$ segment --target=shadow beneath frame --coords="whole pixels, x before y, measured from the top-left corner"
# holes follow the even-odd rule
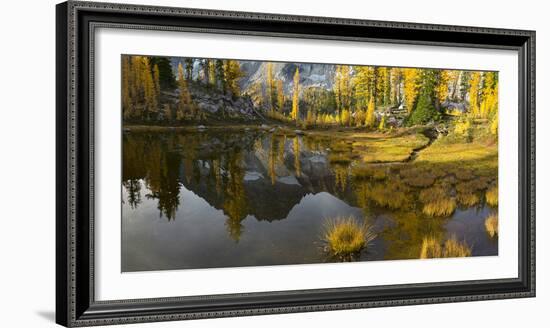
[[[50,311],[46,310],[44,311],[37,311],[36,314],[46,320],[51,322],[55,323],[55,313],[54,311]]]

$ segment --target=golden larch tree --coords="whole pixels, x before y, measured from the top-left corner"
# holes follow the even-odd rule
[[[154,114],[158,111],[158,99],[155,84],[153,77],[149,59],[146,57],[142,57],[143,64],[142,68],[142,72],[144,87],[145,109],[145,115],[146,119],[151,119]]]
[[[160,87],[160,72],[157,64],[155,64],[153,70],[153,81],[155,86],[155,90],[157,94],[157,97],[160,97],[161,88]]]
[[[340,81],[341,85],[340,89],[342,98],[342,106],[349,111],[351,104],[352,91],[351,76],[351,66],[344,65],[340,67],[341,77]]]
[[[375,67],[375,74],[376,78],[375,82],[376,94],[376,104],[387,104],[386,93],[386,87],[389,86],[389,81],[388,83],[389,76],[387,67]]]
[[[469,104],[470,112],[473,117],[480,117],[479,98],[479,90],[481,78],[481,72],[471,72],[470,76],[469,87],[468,96],[469,94]]]
[[[340,120],[342,125],[351,126],[351,117],[350,112],[348,109],[344,108],[341,111]]]
[[[441,70],[439,75],[438,78],[436,88],[436,93],[439,103],[443,103],[447,98],[449,90],[449,84],[451,77],[450,71],[446,70]]]
[[[385,115],[381,118],[378,128],[381,132],[382,131],[385,129],[386,125],[386,117]]]
[[[333,90],[335,94],[336,108],[340,116],[342,109],[349,109],[351,104],[352,93],[351,74],[351,67],[347,65],[337,65],[334,78],[334,85]]]
[[[215,86],[217,82],[216,81],[216,68],[215,61],[213,60],[209,60],[208,63],[208,69],[209,73],[208,74],[209,80],[209,84]]]
[[[497,72],[485,72],[483,76],[482,100],[480,107],[480,118],[488,118],[492,116],[498,109],[498,87]]]
[[[278,111],[281,113],[283,113],[285,99],[283,87],[283,82],[282,80],[278,80],[277,83],[277,101]]]
[[[182,121],[188,116],[193,116],[192,102],[190,93],[189,92],[187,82],[184,73],[184,69],[181,63],[178,66],[178,82],[179,96],[179,100],[176,112],[176,119]]]
[[[132,116],[134,108],[131,95],[132,93],[131,86],[132,82],[130,58],[125,56],[122,59],[122,102],[123,114],[124,118],[129,118]]]
[[[374,127],[375,123],[375,101],[374,97],[371,97],[367,109],[365,121],[365,125],[368,127]]]
[[[300,76],[298,66],[295,71],[294,77],[293,80],[293,99],[292,104],[291,119],[295,120],[297,125],[299,121],[299,100],[300,84],[299,86]]]
[[[413,109],[414,105],[420,89],[420,76],[421,70],[414,68],[403,68],[404,88],[404,94],[405,106],[408,112],[411,113]]]
[[[239,79],[243,77],[243,74],[240,68],[239,62],[235,60],[226,60],[224,66],[224,71],[225,81],[227,88],[233,95],[238,96],[240,95]]]
[[[368,107],[368,103],[373,93],[371,88],[372,84],[371,81],[373,80],[374,72],[373,73],[374,68],[369,66],[360,66],[355,68],[355,75],[353,81],[355,92],[356,111],[366,111],[366,107]]]
[[[267,94],[267,99],[266,99],[269,104],[270,109],[272,112],[275,111],[275,82],[273,74],[273,63],[269,62],[268,62],[266,66],[266,73],[267,77],[266,80],[267,86],[266,84]]]
[[[383,76],[383,104],[386,105],[390,105],[392,102],[392,90],[391,92],[392,86],[392,72],[391,68],[387,67],[384,67]]]

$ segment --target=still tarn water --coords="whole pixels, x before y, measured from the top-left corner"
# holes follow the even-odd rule
[[[424,236],[454,236],[472,247],[472,256],[498,255],[498,240],[487,235],[483,221],[494,210],[482,202],[470,207],[459,206],[450,217],[428,217],[423,214],[418,199],[421,188],[407,186],[398,204],[389,208],[372,196],[375,191],[401,182],[398,174],[387,164],[387,176],[367,179],[354,176],[353,163],[331,162],[332,140],[310,136],[280,135],[264,131],[246,131],[170,132],[124,133],[123,138],[122,220],[122,272],[134,271],[319,263],[338,261],[326,255],[322,238],[325,221],[338,217],[350,217],[373,224],[377,236],[359,256],[360,261],[417,259]]]

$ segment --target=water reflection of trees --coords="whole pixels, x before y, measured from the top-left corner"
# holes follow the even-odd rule
[[[349,173],[349,165],[340,163],[335,163],[331,165],[334,173],[335,183],[336,189],[340,191],[345,191],[346,189]]]
[[[242,232],[242,220],[247,216],[247,199],[245,195],[244,181],[245,171],[243,164],[245,149],[236,143],[229,147],[220,142],[217,149],[211,142],[207,136],[200,134],[142,134],[126,134],[123,138],[123,179],[122,183],[127,193],[127,200],[132,208],[137,208],[141,202],[141,188],[142,180],[148,191],[145,197],[156,201],[160,216],[164,216],[169,220],[173,220],[180,205],[180,188],[184,185],[194,188],[204,188],[215,193],[227,218],[226,224],[230,237],[235,240],[239,239]],[[209,148],[204,146],[205,142],[210,144]]]
[[[140,203],[141,205],[141,179],[145,176],[146,170],[140,165],[140,161],[143,157],[143,154],[141,144],[139,141],[133,138],[128,138],[125,136],[124,140],[122,168],[122,183],[127,192],[127,203],[133,208],[137,208]]]
[[[418,196],[422,194],[439,194],[438,200],[429,200],[431,206],[442,206],[448,198],[457,199],[457,206],[481,206],[483,192],[492,183],[489,177],[482,181],[475,176],[459,175],[445,171],[419,169],[413,165],[360,165],[347,157],[348,144],[331,144],[330,140],[305,136],[288,136],[262,132],[236,133],[174,133],[153,133],[125,134],[123,138],[123,185],[126,191],[128,204],[133,208],[139,208],[143,196],[156,201],[160,216],[173,220],[181,204],[180,193],[183,186],[208,201],[211,206],[223,210],[227,232],[230,238],[238,242],[243,232],[243,220],[250,214],[259,218],[266,213],[280,212],[280,218],[285,218],[289,210],[298,203],[305,193],[329,192],[350,205],[362,209],[366,218],[385,217],[390,222],[379,230],[379,237],[384,240],[384,258],[390,259],[418,258],[423,238],[427,236],[443,238],[447,217],[431,217],[422,212],[428,200]],[[260,171],[263,166],[265,183],[260,175],[257,183],[253,176],[250,183],[245,179],[248,170]],[[278,179],[291,175],[299,180],[300,185],[281,184]],[[331,159],[326,152],[331,147],[339,154]],[[314,162],[309,160],[314,156],[324,157],[324,161]]]
[[[301,176],[301,165],[300,158],[301,160],[300,142],[300,138],[297,136],[293,138],[293,146],[294,166],[294,172],[297,178]]]
[[[137,179],[128,179],[122,183],[127,192],[127,199],[128,203],[132,209],[136,209],[141,202],[141,181]]]
[[[180,205],[180,201],[179,197],[180,189],[179,175],[178,168],[181,161],[181,157],[178,153],[161,151],[157,156],[158,150],[155,150],[151,159],[151,165],[147,181],[147,187],[151,193],[144,195],[149,199],[154,199],[158,201],[157,206],[162,217],[163,213],[169,220],[175,219],[177,209]]]
[[[126,188],[128,201],[131,207],[137,208],[141,201],[141,181],[143,181],[146,187],[149,192],[144,196],[148,199],[154,199],[158,201],[157,206],[160,216],[165,216],[170,220],[174,219],[176,211],[179,205],[179,198],[180,186],[178,172],[177,168],[181,160],[181,156],[177,153],[169,152],[170,140],[162,140],[150,135],[143,135],[138,137],[130,135],[124,135],[123,140],[123,186]]]
[[[245,195],[244,182],[244,170],[242,166],[243,154],[242,150],[239,149],[232,153],[227,157],[227,174],[224,180],[225,185],[223,206],[224,212],[227,216],[226,224],[230,237],[237,242],[239,240],[243,229],[242,222],[245,218],[247,214],[247,199]]]

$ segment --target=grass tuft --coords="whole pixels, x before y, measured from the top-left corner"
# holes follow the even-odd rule
[[[340,258],[348,258],[358,253],[370,243],[376,236],[372,230],[372,227],[366,224],[360,224],[352,217],[342,218],[340,217],[335,219],[329,220],[325,223],[324,239],[327,243],[329,252],[333,255]]]
[[[442,256],[442,249],[441,245],[435,237],[431,236],[429,237],[424,237],[422,243],[420,255],[420,259],[437,258],[441,258]]]
[[[485,196],[487,204],[494,207],[498,206],[498,186],[494,186],[490,188],[489,188],[486,193]]]
[[[471,256],[471,248],[464,242],[458,242],[454,236],[447,240],[442,245],[437,238],[431,236],[429,237],[424,237],[423,240],[420,255],[420,259],[437,258],[445,258],[462,257],[466,257]]]
[[[492,238],[498,235],[498,214],[494,213],[492,213],[486,218],[485,222],[485,226],[486,230],[491,237]]]
[[[425,204],[422,210],[424,214],[434,217],[435,216],[441,217],[445,217],[449,216],[453,213],[456,208],[456,201],[450,197],[446,199],[440,199],[436,201]]]
[[[479,203],[480,199],[480,198],[476,193],[472,192],[458,192],[456,198],[458,203],[464,206],[466,206],[470,207],[475,205]]]
[[[449,258],[454,257],[467,257],[471,256],[471,248],[464,242],[460,242],[456,240],[456,237],[452,237],[445,242],[444,246],[443,257]]]
[[[419,199],[424,205],[421,211],[426,215],[432,217],[436,216],[440,217],[444,217],[448,216],[452,214],[456,208],[456,202],[454,198],[450,197],[446,191],[442,188],[437,186],[433,188],[425,189],[420,192]]]

